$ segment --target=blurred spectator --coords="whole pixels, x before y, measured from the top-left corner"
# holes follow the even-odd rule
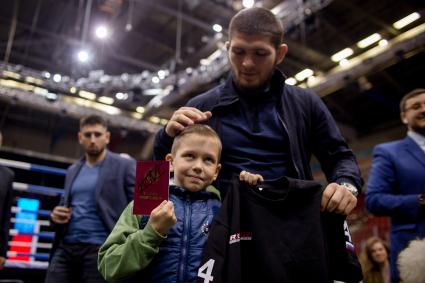
[[[80,119],[80,130],[78,134],[78,140],[84,151],[84,156],[68,168],[65,180],[64,192],[60,204],[52,210],[51,219],[55,224],[56,230],[54,245],[52,249],[50,262],[46,277],[46,283],[88,282],[93,283],[97,282],[104,283],[105,281],[97,269],[98,250],[112,230],[122,211],[132,199],[134,184],[136,162],[132,159],[124,158],[114,153],[110,152],[107,148],[110,138],[110,133],[107,127],[107,122],[100,116],[92,115]]]
[[[415,89],[404,96],[400,103],[400,113],[401,121],[406,125],[408,130],[406,138],[377,145],[374,150],[373,155],[372,167],[369,175],[368,186],[366,193],[366,207],[372,213],[379,216],[391,216],[391,253],[390,257],[392,282],[399,282],[397,263],[398,254],[407,246],[410,241],[419,238],[425,237],[425,119],[425,89]]]
[[[363,283],[390,283],[390,269],[389,256],[390,252],[387,243],[381,239],[377,237],[370,237],[366,242],[366,244],[361,253],[360,258],[360,262],[362,266],[363,274]]]
[[[11,213],[11,208],[13,200],[12,191],[12,187],[14,175],[13,171],[1,165],[0,166],[0,270],[3,269],[7,256],[8,243],[9,235],[9,229]],[[2,135],[0,131],[0,148],[2,143]]]
[[[425,238],[420,240],[414,240],[409,243],[408,247],[403,250],[399,255],[397,263],[400,274],[401,282],[404,283],[425,283]]]

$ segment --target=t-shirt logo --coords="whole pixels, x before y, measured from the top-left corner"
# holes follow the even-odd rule
[[[251,232],[238,232],[238,233],[231,235],[229,239],[229,244],[233,244],[241,241],[242,240],[252,240],[252,237],[253,233]]]

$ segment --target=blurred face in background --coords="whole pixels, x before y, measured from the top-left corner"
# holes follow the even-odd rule
[[[384,245],[380,242],[376,242],[372,247],[371,250],[371,256],[372,260],[378,264],[381,264],[387,261],[388,259],[388,254],[386,249]]]
[[[104,151],[110,139],[110,134],[105,127],[99,124],[89,125],[83,126],[78,134],[79,142],[83,148],[86,154],[92,157],[96,157],[101,155]]]
[[[401,114],[401,119],[404,124],[406,124],[409,130],[413,131],[425,136],[425,92],[416,96],[410,98],[406,100],[404,110]]]

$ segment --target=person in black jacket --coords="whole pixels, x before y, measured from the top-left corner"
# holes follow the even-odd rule
[[[11,213],[11,208],[13,200],[12,187],[14,175],[13,171],[1,165],[0,166],[0,270],[3,269],[7,257],[7,253],[9,234],[9,229]],[[2,135],[0,132],[0,148],[2,143]]]
[[[165,127],[157,133],[154,148],[154,159],[163,159],[170,149],[174,137],[187,126],[196,123],[207,123],[217,131],[223,143],[222,170],[217,182],[217,186],[225,196],[226,187],[220,183],[230,180],[244,170],[262,176],[266,180],[276,180],[283,176],[306,180],[313,180],[310,164],[311,154],[315,155],[319,161],[329,183],[324,190],[321,202],[322,210],[348,215],[358,202],[356,196],[363,183],[355,157],[340,133],[333,118],[319,96],[309,90],[285,84],[285,76],[275,67],[282,62],[288,50],[288,46],[283,43],[283,28],[280,22],[272,12],[263,8],[255,7],[242,10],[233,17],[229,26],[229,40],[226,44],[231,69],[231,73],[226,82],[190,100],[187,105],[176,110]]]

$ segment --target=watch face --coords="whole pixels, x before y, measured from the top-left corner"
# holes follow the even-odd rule
[[[425,206],[425,194],[420,194],[422,195],[419,195],[418,201],[420,205]]]
[[[355,196],[357,197],[358,193],[358,191],[352,184],[346,183],[342,183],[341,185],[343,186],[350,192]]]

